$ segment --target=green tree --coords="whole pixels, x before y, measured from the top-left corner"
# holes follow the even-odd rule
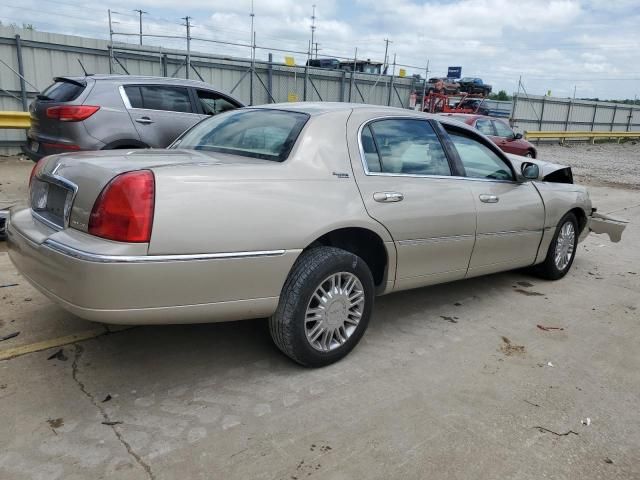
[[[510,95],[509,96],[505,90],[500,90],[497,94],[495,93],[490,94],[489,97],[490,99],[494,100],[505,101],[509,101],[513,99]]]

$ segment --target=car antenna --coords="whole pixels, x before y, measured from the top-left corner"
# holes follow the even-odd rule
[[[86,76],[90,76],[94,74],[88,74],[84,66],[79,58],[77,58],[78,61],[85,75]]]

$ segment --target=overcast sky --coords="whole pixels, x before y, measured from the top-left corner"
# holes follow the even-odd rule
[[[265,47],[306,51],[310,36],[312,5],[316,5],[316,38],[320,57],[352,57],[357,46],[359,57],[383,61],[386,37],[390,40],[389,51],[392,60],[396,53],[398,63],[423,67],[430,60],[430,75],[446,75],[447,67],[461,65],[463,75],[481,77],[496,90],[515,91],[521,74],[524,87],[531,94],[543,94],[549,90],[555,96],[572,96],[575,87],[577,97],[632,98],[640,92],[640,0],[354,0],[254,0],[256,43]],[[32,24],[37,30],[104,38],[108,36],[107,8],[114,10],[114,31],[126,33],[138,33],[137,13],[131,10],[139,8],[149,12],[142,18],[145,33],[184,35],[180,18],[188,15],[193,18],[193,37],[248,43],[250,39],[250,20],[251,0],[0,0],[0,19],[3,23]],[[249,56],[249,50],[196,41],[191,48],[204,52]],[[184,49],[185,41],[147,38],[146,43]],[[117,40],[137,42],[135,37],[117,36]],[[273,54],[276,60],[283,61],[284,53],[278,52]],[[258,50],[258,58],[266,57],[266,50]],[[306,58],[298,53],[296,60],[303,64]],[[409,73],[419,73],[416,69],[407,68]]]

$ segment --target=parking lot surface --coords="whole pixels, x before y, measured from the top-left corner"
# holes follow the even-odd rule
[[[423,479],[427,478],[456,479],[629,479],[640,478],[640,354],[640,226],[640,191],[607,179],[609,187],[593,186],[590,196],[600,211],[631,220],[620,244],[611,244],[607,237],[592,235],[580,245],[572,271],[560,282],[544,281],[517,271],[379,297],[369,329],[358,347],[342,362],[317,370],[301,368],[280,354],[271,342],[264,320],[204,325],[138,327],[124,330],[84,321],[61,310],[27,284],[10,264],[4,243],[0,243],[0,338],[20,331],[18,336],[0,342],[0,396],[0,478],[7,479],[248,479]],[[31,162],[0,159],[0,201],[19,202],[24,198]]]

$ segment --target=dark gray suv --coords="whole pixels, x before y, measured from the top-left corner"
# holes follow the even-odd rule
[[[22,151],[34,161],[48,155],[73,151],[130,148],[162,148],[167,146],[183,132],[204,118],[232,109],[243,107],[241,102],[228,95],[218,92],[206,83],[174,78],[110,75],[93,75],[84,77],[56,77],[51,85],[30,105],[31,123],[27,144]]]

